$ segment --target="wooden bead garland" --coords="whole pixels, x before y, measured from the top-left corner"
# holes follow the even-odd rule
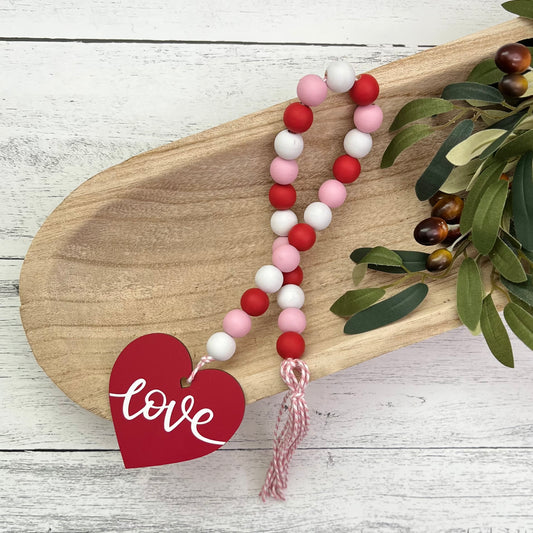
[[[232,357],[236,348],[235,338],[244,337],[251,329],[251,317],[263,314],[269,307],[269,294],[277,293],[277,303],[281,310],[278,319],[278,325],[281,332],[276,343],[277,352],[282,359],[281,375],[289,388],[278,417],[273,459],[260,495],[264,501],[268,497],[283,499],[287,482],[288,466],[295,449],[307,431],[309,415],[303,392],[309,380],[309,368],[300,360],[305,350],[305,342],[301,334],[306,328],[306,317],[301,309],[306,298],[301,287],[303,272],[300,266],[300,253],[311,249],[316,241],[316,233],[327,228],[332,221],[332,210],[343,204],[346,198],[345,184],[355,182],[361,171],[359,160],[370,152],[372,145],[371,133],[380,127],[383,117],[381,109],[373,103],[379,94],[379,84],[370,74],[364,74],[357,78],[351,64],[335,61],[326,68],[325,79],[312,74],[299,79],[297,93],[300,102],[291,103],[284,112],[283,119],[287,128],[276,135],[274,142],[275,157],[270,166],[270,174],[274,182],[269,192],[270,203],[276,209],[271,216],[271,228],[277,237],[272,246],[272,264],[260,267],[255,276],[256,288],[250,288],[241,296],[241,309],[230,310],[223,319],[223,331],[212,334],[206,345],[207,356],[202,357],[189,378],[189,383],[203,366],[213,360],[224,361]],[[312,107],[319,105],[327,96],[328,88],[334,92],[349,92],[357,107],[354,113],[354,128],[347,133],[343,142],[346,153],[336,158],[332,169],[334,178],[324,182],[318,192],[318,201],[310,203],[304,211],[303,222],[299,224],[296,214],[290,209],[296,202],[296,191],[292,184],[298,175],[297,159],[304,149],[303,133],[311,127],[313,120]],[[286,411],[288,418],[284,427],[280,429],[280,422]]]

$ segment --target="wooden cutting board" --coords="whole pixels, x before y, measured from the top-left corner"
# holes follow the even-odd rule
[[[109,419],[108,378],[116,357],[131,340],[149,332],[164,332],[177,336],[188,348],[195,362],[205,353],[205,342],[212,333],[219,330],[226,311],[238,306],[242,292],[253,285],[254,274],[261,265],[270,263],[273,235],[268,224],[272,211],[267,195],[272,182],[268,172],[275,134],[283,128],[284,103],[131,158],[92,177],[69,195],[44,223],[32,243],[20,273],[21,318],[36,359],[53,381],[75,402],[97,414]],[[344,321],[328,311],[332,303],[352,286],[350,252],[357,247],[381,245],[402,249],[421,249],[411,236],[414,226],[429,215],[429,204],[417,201],[413,186],[444,137],[430,138],[401,156],[391,169],[381,170],[378,163],[390,137],[388,127],[401,105],[416,97],[438,95],[446,84],[463,79],[477,62],[494,54],[499,45],[533,36],[533,23],[518,19],[371,71],[381,84],[379,102],[385,113],[384,125],[374,137],[374,149],[362,162],[362,176],[348,187],[347,203],[335,210],[331,227],[320,233],[315,247],[302,255],[308,326],[305,335],[307,345],[305,358],[315,379],[458,326],[455,304],[455,276],[431,283],[428,297],[413,314],[386,328],[355,336],[343,335]],[[343,152],[343,136],[352,126],[353,104],[347,95],[332,95],[315,110],[315,124],[304,136],[306,146],[299,163],[297,213],[300,219],[305,205],[317,199],[318,186],[331,176],[332,161]],[[249,403],[283,390],[275,344],[277,337],[277,306],[274,302],[265,315],[254,319],[252,333],[237,342],[237,354],[222,367],[239,379]],[[370,273],[361,286],[376,285],[390,280],[390,274]],[[487,349],[480,337],[480,350]]]

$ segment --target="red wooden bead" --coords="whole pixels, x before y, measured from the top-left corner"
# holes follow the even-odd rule
[[[277,351],[280,356],[285,359],[290,358],[298,359],[302,356],[305,350],[305,342],[302,336],[295,332],[290,331],[282,333],[278,338],[276,345]]]
[[[362,74],[356,81],[350,90],[350,95],[352,99],[357,105],[364,106],[371,104],[375,101],[379,94],[379,85],[376,79],[372,76],[368,74]]]
[[[301,133],[306,131],[311,127],[313,120],[313,112],[309,107],[301,103],[291,103],[286,109],[284,113],[283,119],[287,129],[294,133]]]
[[[314,229],[310,225],[303,223],[299,223],[294,226],[290,229],[288,236],[289,243],[300,251],[305,251],[310,249],[314,244],[316,240],[316,234]]]
[[[286,285],[290,284],[299,285],[303,282],[303,270],[299,265],[295,270],[289,272],[283,273],[284,280],[283,284]]]
[[[333,166],[333,173],[335,178],[342,183],[352,183],[357,179],[361,171],[361,166],[359,160],[348,155],[344,154],[336,159]]]
[[[282,210],[290,209],[294,204],[296,200],[296,192],[293,186],[289,184],[287,185],[282,185],[275,182],[270,189],[269,194],[269,198],[271,205],[277,209]]]
[[[249,316],[258,316],[264,313],[269,308],[269,299],[267,294],[263,291],[257,288],[251,288],[244,292],[241,298],[241,307]]]

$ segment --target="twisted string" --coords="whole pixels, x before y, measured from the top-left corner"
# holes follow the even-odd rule
[[[213,358],[207,355],[201,358],[187,379],[188,383],[191,384],[199,370],[203,367],[203,366],[215,360]]]
[[[309,424],[309,410],[304,395],[305,389],[309,381],[310,376],[307,364],[299,359],[292,359],[288,358],[281,363],[280,373],[289,390],[284,397],[280,409],[275,427],[273,456],[260,496],[264,502],[269,497],[280,500],[285,500],[284,491],[287,486],[289,465],[296,448],[307,433]],[[280,431],[280,426],[286,413],[286,421]],[[299,372],[299,378],[295,375]]]

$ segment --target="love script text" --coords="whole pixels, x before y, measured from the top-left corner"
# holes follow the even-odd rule
[[[124,418],[128,420],[132,420],[142,415],[146,420],[154,420],[164,413],[163,425],[165,432],[170,432],[177,428],[183,421],[189,421],[192,433],[197,439],[206,443],[220,446],[226,443],[223,441],[218,441],[210,439],[204,436],[199,432],[198,427],[207,424],[213,419],[214,415],[212,410],[208,408],[201,409],[191,416],[191,412],[194,406],[194,397],[190,395],[185,396],[181,402],[181,417],[173,423],[171,421],[176,403],[175,399],[168,402],[165,393],[158,389],[154,389],[147,392],[144,398],[144,406],[136,412],[130,414],[130,403],[133,397],[144,389],[146,385],[146,379],[140,378],[132,383],[127,392],[123,393],[109,393],[110,397],[124,398],[122,410]],[[159,405],[155,402],[159,400]],[[152,399],[155,395],[156,399]]]

